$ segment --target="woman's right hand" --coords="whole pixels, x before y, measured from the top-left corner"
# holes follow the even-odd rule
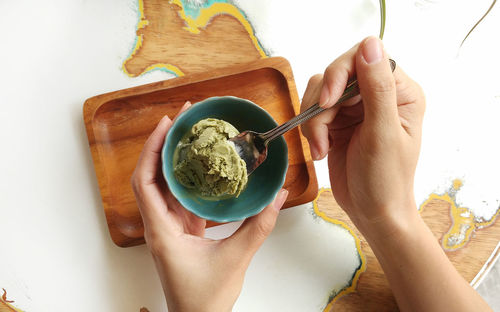
[[[303,131],[309,141],[314,158],[321,159],[327,154],[333,193],[338,202],[365,237],[383,269],[401,311],[491,311],[487,304],[456,270],[447,257],[434,235],[418,215],[413,192],[413,180],[419,152],[425,102],[422,89],[398,68],[392,74],[387,56],[383,50],[380,40],[372,37],[365,40],[335,61],[327,68],[324,75],[312,77],[304,96],[302,110],[318,102],[325,107],[330,107],[338,100],[346,85],[349,76],[357,75],[361,96],[324,112],[304,125]]]
[[[310,80],[302,101],[302,111],[318,102],[325,108],[333,106],[342,94],[349,79],[356,73],[361,95],[328,110],[304,124],[302,129],[309,142],[314,159],[322,159],[328,154],[329,173],[333,192],[337,201],[364,235],[368,231],[378,231],[377,234],[390,235],[386,230],[418,216],[413,194],[413,180],[420,147],[422,123],[425,106],[425,99],[421,88],[398,67],[392,74],[387,54],[383,49],[381,41],[374,37],[369,37],[330,64],[322,75],[313,76]]]

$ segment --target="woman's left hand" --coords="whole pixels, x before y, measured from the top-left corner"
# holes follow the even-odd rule
[[[161,150],[165,137],[173,122],[165,115],[145,144],[132,177],[131,182],[144,224],[146,242],[153,256],[164,290],[169,311],[230,311],[241,291],[245,273],[253,256],[273,229],[279,212],[289,193],[285,190],[281,190],[273,202],[259,214],[246,220],[232,236],[222,240],[215,240],[204,238],[206,221],[184,209],[170,192],[161,174]],[[190,104],[186,103],[181,111],[188,109]]]

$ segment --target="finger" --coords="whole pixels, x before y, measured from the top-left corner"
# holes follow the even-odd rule
[[[302,98],[301,109],[300,108],[301,113],[303,112],[313,105],[318,102],[321,89],[323,82],[323,75],[321,74],[316,74],[311,77],[308,82],[306,89]]]
[[[132,187],[134,191],[143,220],[145,224],[161,220],[161,216],[165,216],[167,206],[165,200],[164,194],[167,190],[165,184],[162,180],[158,181],[160,169],[161,150],[163,146],[166,135],[173,123],[168,116],[164,116],[159,123],[146,142],[141,153],[135,170],[131,179]],[[190,107],[190,103],[186,102],[174,119],[181,113]]]
[[[283,205],[288,195],[288,190],[282,189],[277,195],[273,202],[269,205],[259,214],[246,220],[234,234],[223,241],[226,250],[229,254],[236,255],[239,259],[244,258],[249,262],[255,253],[274,228],[279,211]]]
[[[425,109],[425,98],[424,93],[420,85],[406,75],[399,65],[394,72],[394,75],[396,83],[398,109],[402,125],[409,135],[416,137],[420,137]]]
[[[397,100],[398,106],[416,102],[418,101],[420,106],[424,106],[423,100],[424,94],[422,90],[421,86],[408,76],[401,67],[402,66],[397,66],[393,73],[395,80],[396,87],[397,93]],[[421,111],[426,107],[420,107]]]
[[[364,122],[373,130],[372,126],[379,127],[384,127],[397,125],[399,121],[396,98],[395,78],[391,70],[390,64],[387,56],[383,49],[381,40],[375,37],[369,37],[360,44],[356,57],[356,66],[357,78],[364,106]]]
[[[172,194],[168,191],[166,198],[168,206],[169,211],[173,213],[178,216],[179,224],[182,223],[182,227],[177,228],[184,233],[186,233],[197,236],[203,237],[204,235],[206,224],[206,220],[199,217],[184,208]]]
[[[138,181],[137,182],[144,185],[155,184],[158,176],[158,171],[160,167],[161,150],[163,146],[166,134],[172,125],[173,123],[168,116],[164,116],[160,121],[158,125],[147,140],[139,157],[135,172],[135,177]],[[191,106],[190,102],[188,101],[183,106],[177,115],[175,116],[174,121],[176,120],[179,115]]]
[[[157,183],[160,158],[160,153],[166,133],[170,129],[172,122],[168,116],[164,116],[159,123],[146,142],[140,156],[135,170],[132,176],[131,183],[145,227],[148,227],[162,218],[166,212],[166,203],[162,193],[162,189]]]
[[[324,158],[327,154],[330,149],[330,147],[328,135],[331,124],[335,119],[338,111],[340,107],[334,107],[330,109],[323,112],[315,117],[311,119],[302,126],[303,132],[309,143],[313,160],[319,160]]]
[[[161,152],[166,134],[172,125],[172,122],[168,116],[164,116],[160,121],[155,129],[145,143],[139,158],[134,175],[136,182],[142,185],[156,184],[157,174],[160,164]]]
[[[177,114],[174,118],[173,122],[175,122],[182,113],[190,108],[192,105],[190,101],[186,101]]]
[[[301,110],[303,111],[316,103],[325,108],[332,108],[315,117],[303,124],[301,128],[310,145],[311,155],[314,160],[323,159],[331,148],[329,136],[329,126],[333,121],[340,107],[331,107],[336,103],[343,93],[346,87],[350,77],[354,76],[354,61],[358,45],[356,45],[329,65],[322,76],[320,75],[313,76],[310,80],[303,98],[302,106]],[[342,103],[342,106],[347,105],[352,105],[359,102],[359,96]]]
[[[330,108],[335,104],[342,95],[346,87],[350,77],[354,77],[355,67],[354,65],[356,52],[359,44],[357,44],[348,51],[338,58],[327,67],[324,73],[323,80],[323,84],[319,100],[319,105],[324,108]]]
[[[311,155],[314,160],[322,159],[326,154],[329,148],[328,133],[328,125],[333,119],[335,115],[335,112],[327,111],[311,119],[300,126],[304,135],[308,140],[310,147]],[[319,74],[311,77],[303,97],[301,108],[301,113],[313,105],[318,102],[322,85],[323,85],[323,75]]]
[[[361,122],[362,122],[364,117],[363,106],[362,101],[350,106],[342,106],[338,112],[335,119],[329,127],[330,131],[340,130],[356,126]]]

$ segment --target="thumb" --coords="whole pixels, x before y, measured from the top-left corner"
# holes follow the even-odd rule
[[[375,126],[379,125],[382,126],[393,125],[399,121],[398,116],[395,81],[388,58],[383,48],[382,41],[376,37],[367,37],[360,45],[356,57],[356,73],[362,99],[364,104],[365,121],[368,125]]]
[[[245,220],[238,230],[224,242],[230,254],[234,255],[238,258],[245,257],[249,261],[274,228],[279,211],[283,205],[288,195],[288,191],[285,189],[280,190],[272,203],[265,207],[263,211],[257,215]]]

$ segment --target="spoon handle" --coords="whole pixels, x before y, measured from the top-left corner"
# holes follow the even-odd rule
[[[279,126],[265,133],[261,134],[261,137],[266,145],[271,141],[280,136],[304,122],[310,119],[324,111],[325,109],[319,106],[318,102],[300,114]],[[342,95],[339,99],[334,105],[334,106],[347,100],[359,94],[360,92],[358,83],[356,79],[353,79],[347,86]],[[391,70],[394,71],[396,67],[396,64],[394,60],[390,59]]]

